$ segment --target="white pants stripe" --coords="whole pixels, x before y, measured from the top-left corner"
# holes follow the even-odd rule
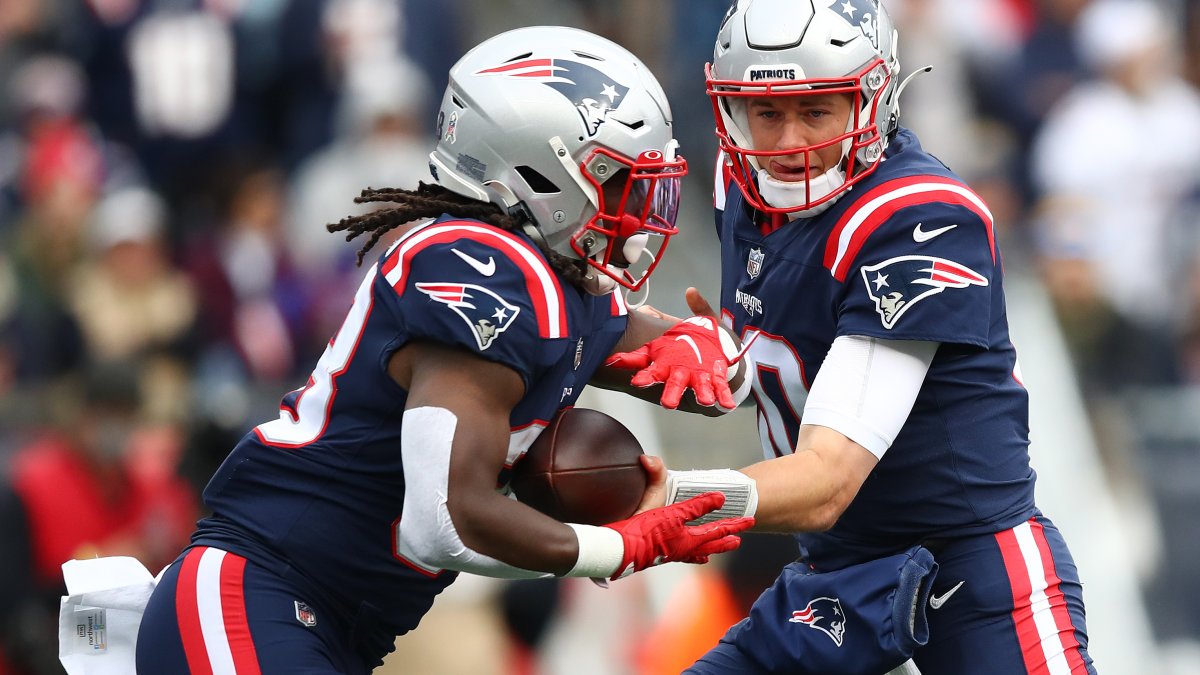
[[[1043,653],[1046,659],[1046,668],[1051,675],[1070,675],[1070,669],[1064,653],[1065,649],[1058,630],[1046,592],[1048,586],[1047,573],[1043,565],[1043,559],[1029,522],[1024,522],[1013,529],[1028,575],[1031,588],[1031,610]]]
[[[236,675],[233,657],[228,640],[222,608],[220,576],[221,568],[226,552],[215,548],[208,548],[203,554],[198,566],[196,583],[197,605],[203,637],[208,656],[214,675]]]

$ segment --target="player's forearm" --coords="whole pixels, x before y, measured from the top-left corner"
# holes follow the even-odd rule
[[[797,453],[765,461],[747,467],[741,470],[756,481],[759,499],[756,515],[756,530],[778,532],[823,531],[832,527],[851,502],[877,461],[868,451],[830,429],[808,425],[801,427]]]
[[[449,505],[450,513],[464,545],[478,553],[520,568],[562,575],[572,569],[578,557],[578,542],[574,531],[566,525],[539,513],[525,505],[496,493],[492,493],[467,500],[466,504],[457,503],[452,499]]]
[[[630,351],[658,337],[680,321],[682,319],[668,314],[650,306],[644,306],[629,312],[625,333],[615,347],[613,352]]]

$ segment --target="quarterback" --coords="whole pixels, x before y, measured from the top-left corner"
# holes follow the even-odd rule
[[[1054,523],[1037,509],[1028,451],[1028,400],[1007,325],[1001,253],[986,203],[899,124],[900,73],[896,33],[883,5],[873,0],[738,0],[720,26],[706,78],[721,152],[715,185],[716,226],[721,248],[720,317],[747,343],[764,461],[735,472],[681,472],[672,476],[675,497],[695,493],[696,486],[728,484],[761,530],[796,533],[801,555],[714,648],[687,673],[884,673],[911,658],[925,675],[1095,673],[1088,651],[1081,583],[1066,544]],[[624,364],[651,367],[640,381],[655,380],[664,362],[653,342]],[[704,314],[706,302],[689,289],[691,310]]]

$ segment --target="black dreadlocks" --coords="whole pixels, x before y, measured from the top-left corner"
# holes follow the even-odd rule
[[[511,216],[497,205],[462,196],[440,185],[419,182],[417,190],[390,188],[366,188],[354,199],[355,203],[369,203],[392,202],[400,206],[384,208],[360,215],[347,217],[326,226],[329,232],[345,231],[347,242],[369,231],[370,237],[357,254],[357,263],[360,267],[364,257],[385,233],[399,226],[419,219],[432,218],[447,214],[481,221],[510,232],[520,232],[523,218]],[[582,260],[573,259],[548,249],[541,241],[534,241],[553,269],[574,285],[582,285],[585,273],[585,265]]]

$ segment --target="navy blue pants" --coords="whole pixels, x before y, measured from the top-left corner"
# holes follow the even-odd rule
[[[756,601],[749,617],[729,630],[721,643],[685,672],[690,675],[789,673],[799,675],[833,672],[864,675],[880,675],[906,660],[902,632],[889,609],[898,601],[915,601],[927,621],[927,634],[918,636],[911,655],[923,675],[1017,675],[1096,675],[1087,647],[1082,590],[1074,562],[1058,529],[1047,519],[1040,516],[996,534],[954,540],[936,548],[937,566],[930,589],[914,594],[898,587],[887,597],[880,576],[887,574],[886,566],[866,575],[851,570],[814,575],[788,571]],[[829,620],[835,612],[844,612],[845,619]]]
[[[241,557],[209,546],[191,548],[171,565],[154,591],[140,625],[136,653],[137,672],[148,675],[165,674],[220,675],[368,673],[372,670],[352,648],[344,623],[297,594],[284,579]]]

